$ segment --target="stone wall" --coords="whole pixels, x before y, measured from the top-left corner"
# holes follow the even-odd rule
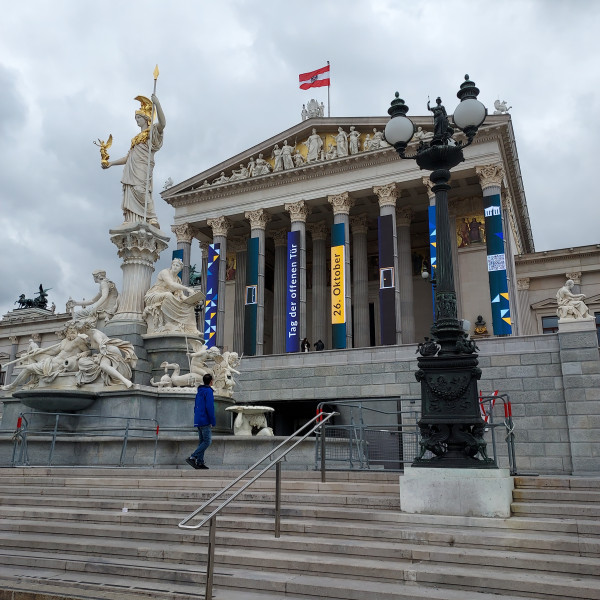
[[[510,396],[515,425],[517,466],[519,471],[545,473],[600,472],[600,415],[600,374],[600,363],[597,346],[589,333],[584,345],[567,339],[571,334],[558,334],[484,339],[478,341],[480,362],[483,373],[479,388],[485,394],[497,390]],[[236,402],[270,402],[297,400],[323,400],[341,398],[391,397],[414,398],[420,396],[420,386],[414,376],[417,365],[414,345],[328,351],[243,358]],[[507,465],[503,428],[497,428],[498,452],[502,467]],[[498,403],[495,412],[497,421],[503,418],[503,407]]]

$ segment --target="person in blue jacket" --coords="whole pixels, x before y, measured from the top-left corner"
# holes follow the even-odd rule
[[[194,426],[197,427],[199,435],[199,444],[195,451],[185,460],[189,465],[196,469],[208,469],[204,462],[204,454],[206,450],[212,443],[212,435],[211,428],[216,425],[214,405],[214,396],[212,388],[213,380],[213,376],[208,373],[203,376],[203,385],[198,387],[195,403],[194,412]]]

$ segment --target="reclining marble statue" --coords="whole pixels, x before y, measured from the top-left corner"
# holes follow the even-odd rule
[[[95,270],[92,274],[95,282],[99,284],[99,291],[93,298],[87,301],[75,301],[70,298],[67,303],[67,310],[73,314],[73,310],[75,306],[81,306],[82,310],[75,312],[74,319],[93,319],[95,324],[101,326],[105,324],[113,317],[117,310],[119,295],[115,284],[107,278],[105,270]]]
[[[204,297],[203,293],[183,285],[178,274],[183,268],[183,262],[177,257],[172,262],[170,267],[160,271],[154,284],[146,293],[144,298],[145,306],[143,317],[148,325],[148,334],[159,333],[181,333],[190,335],[201,336],[197,328],[194,308]]]
[[[574,286],[574,280],[568,279],[564,286],[559,289],[556,295],[558,305],[557,314],[560,320],[567,319],[567,320],[584,319],[588,320],[595,318],[589,313],[589,309],[583,300],[586,296],[583,294],[573,294],[571,290]]]
[[[1,387],[5,391],[13,391],[18,388],[34,389],[51,385],[56,389],[75,389],[99,381],[101,386],[122,385],[128,388],[133,385],[130,379],[137,360],[133,347],[130,343],[119,339],[109,338],[101,331],[93,327],[94,319],[82,319],[77,321],[71,321],[66,324],[63,331],[63,339],[58,343],[45,348],[39,348],[25,354],[16,361],[22,363],[21,371],[13,382]]]

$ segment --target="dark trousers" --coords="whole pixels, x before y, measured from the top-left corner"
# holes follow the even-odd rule
[[[204,454],[207,448],[211,445],[212,441],[212,431],[210,425],[197,427],[199,436],[199,445],[190,457],[194,458],[198,463],[203,464],[204,462]]]

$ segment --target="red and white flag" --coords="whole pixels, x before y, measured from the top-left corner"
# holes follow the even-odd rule
[[[299,75],[299,88],[305,90],[314,87],[330,86],[330,64],[317,70]]]

